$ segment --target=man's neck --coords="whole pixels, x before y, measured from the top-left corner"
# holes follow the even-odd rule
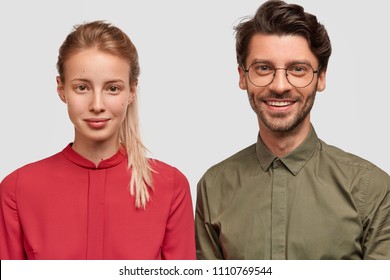
[[[309,133],[311,128],[310,121],[307,123],[303,123],[291,131],[285,132],[275,132],[270,130],[261,123],[259,124],[260,130],[260,136],[262,140],[265,145],[271,152],[271,153],[280,158],[285,156],[291,152],[301,144],[305,139]]]

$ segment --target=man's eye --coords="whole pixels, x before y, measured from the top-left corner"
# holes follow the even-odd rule
[[[291,71],[297,72],[301,72],[305,71],[305,68],[300,66],[293,66],[291,69]]]
[[[272,74],[274,71],[272,66],[264,64],[254,64],[251,68],[259,75],[265,75]]]
[[[270,66],[266,65],[259,65],[258,67],[257,65],[257,70],[260,71],[268,71],[272,68]]]
[[[294,75],[298,76],[307,75],[305,74],[309,73],[309,66],[303,65],[292,65],[287,69],[288,73]]]

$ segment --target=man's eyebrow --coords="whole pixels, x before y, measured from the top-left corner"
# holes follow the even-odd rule
[[[253,63],[258,63],[271,64],[271,65],[273,64],[272,61],[264,59],[262,59],[257,58],[253,59],[250,63],[250,65],[255,64]]]
[[[307,64],[311,66],[312,66],[312,64],[309,60],[305,59],[293,59],[295,60],[291,60],[286,63],[286,65],[301,64]]]
[[[287,66],[295,64],[307,64],[311,66],[312,66],[312,64],[309,60],[305,59],[292,59],[294,60],[289,60],[285,62],[285,66]],[[261,63],[268,64],[272,66],[275,66],[275,62],[274,64],[271,60],[255,58],[250,62],[249,66],[255,63]]]

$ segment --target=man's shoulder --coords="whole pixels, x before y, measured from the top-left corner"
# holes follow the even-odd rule
[[[257,161],[256,152],[256,144],[252,144],[218,163],[210,167],[206,172],[204,176],[214,176],[218,173],[223,172],[230,172],[244,168],[252,163]]]
[[[375,167],[375,165],[369,161],[361,157],[351,153],[347,152],[344,150],[335,146],[330,145],[321,140],[320,139],[321,144],[321,148],[326,154],[328,156],[334,160],[335,161],[340,163],[340,164],[358,167],[361,168],[371,169]]]
[[[324,153],[330,158],[334,161],[338,163],[342,167],[348,168],[353,168],[357,170],[365,170],[371,173],[374,172],[378,176],[384,179],[389,180],[389,174],[388,174],[373,163],[357,155],[344,151],[344,150],[334,146],[326,144],[324,141],[320,140],[321,144],[321,148]]]

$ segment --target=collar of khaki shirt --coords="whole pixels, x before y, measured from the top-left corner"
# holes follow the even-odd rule
[[[279,158],[272,154],[263,142],[259,133],[256,147],[256,151],[259,162],[263,170],[267,172],[271,165],[280,160],[295,177],[299,172],[305,165],[313,155],[320,145],[320,141],[312,125],[309,133],[303,142],[295,149],[283,158]]]

